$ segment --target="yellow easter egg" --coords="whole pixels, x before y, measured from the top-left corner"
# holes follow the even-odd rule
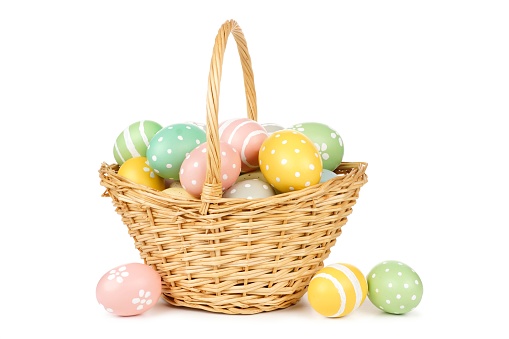
[[[309,302],[315,311],[326,317],[342,317],[350,313],[362,305],[366,298],[368,289],[366,278],[358,268],[350,264],[341,263],[325,266],[314,275],[309,284],[307,293]]]
[[[176,186],[168,188],[164,190],[163,189],[163,193],[170,194],[168,195],[175,196],[189,198],[195,199],[195,197],[188,193],[184,188]]]
[[[260,147],[259,156],[259,166],[261,171],[269,184],[275,188],[278,192],[288,192],[305,188],[315,184],[319,183],[323,166],[322,161],[316,148],[311,140],[303,134],[294,130],[280,130],[270,135]]]
[[[120,167],[117,174],[136,183],[142,185],[161,191],[165,189],[165,179],[157,175],[149,165],[146,157],[134,157],[125,161]]]

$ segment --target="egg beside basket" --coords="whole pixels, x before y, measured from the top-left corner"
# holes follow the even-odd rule
[[[238,199],[224,198],[221,183],[218,126],[218,102],[223,58],[229,34],[234,36],[241,61],[247,104],[247,118],[257,121],[256,95],[250,57],[242,30],[235,20],[227,20],[220,28],[215,40],[208,81],[206,127],[207,143],[212,146],[207,148],[207,174],[201,197],[197,199],[170,195],[132,182],[118,174],[119,165],[102,163],[99,171],[100,183],[105,189],[103,196],[111,198],[115,211],[119,214],[144,262],[161,275],[162,298],[172,305],[228,314],[252,314],[286,308],[297,303],[306,292],[311,278],[324,264],[359,196],[360,189],[367,181],[366,162],[343,162],[334,172],[339,175],[330,180],[298,190],[258,199]]]

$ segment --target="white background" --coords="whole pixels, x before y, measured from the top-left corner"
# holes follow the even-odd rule
[[[4,1],[0,3],[0,100],[2,161],[0,257],[1,327],[12,338],[33,336],[114,338],[199,337],[302,337],[328,334],[334,337],[411,337],[478,335],[506,336],[508,270],[507,265],[508,192],[509,34],[509,6],[503,1],[99,1]],[[250,316],[230,316],[174,307],[162,302],[141,316],[124,318],[109,315],[95,300],[95,287],[101,276],[116,265],[141,261],[133,243],[109,199],[101,197],[98,172],[101,162],[114,162],[112,147],[117,135],[132,122],[149,118],[164,125],[192,120],[204,123],[207,79],[214,38],[222,22],[234,18],[243,29],[252,59],[258,100],[258,121],[288,125],[306,121],[321,121],[338,129],[345,143],[345,161],[367,161],[369,179],[326,264],[346,261],[366,273],[381,260],[401,260],[416,270],[424,284],[424,296],[417,309],[401,317],[380,312],[367,299],[361,307],[344,318],[332,319],[322,317],[311,308],[306,297],[289,309]],[[246,115],[240,64],[232,37],[225,52],[219,120]]]

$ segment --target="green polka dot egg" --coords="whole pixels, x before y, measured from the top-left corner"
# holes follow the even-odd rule
[[[290,129],[295,130],[307,136],[312,141],[319,153],[323,163],[323,168],[328,170],[333,171],[341,164],[344,153],[344,146],[343,141],[339,133],[328,125],[317,122],[306,122],[293,125]]]
[[[423,287],[422,282],[418,274],[409,266],[399,261],[385,261],[378,264],[367,274],[368,292],[368,297],[374,306],[387,313],[394,314],[402,314],[407,313],[415,309],[422,299],[423,291]]]
[[[131,124],[118,135],[113,148],[114,157],[118,165],[122,165],[126,161],[135,157],[146,157],[146,151],[152,138],[162,127],[159,123],[148,120],[142,120]]]
[[[151,167],[156,174],[166,179],[179,180],[179,176],[180,168],[185,158],[197,147],[206,141],[206,132],[195,124],[187,123],[176,123],[163,128],[157,132],[151,140],[148,146],[146,156]]]

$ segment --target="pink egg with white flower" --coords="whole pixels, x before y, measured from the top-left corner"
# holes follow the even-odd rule
[[[141,314],[149,310],[158,302],[162,291],[160,275],[149,265],[138,263],[130,263],[113,268],[105,273],[99,281],[96,288],[96,297],[98,302],[108,312],[120,316],[132,316]]]
[[[179,176],[181,185],[187,192],[196,197],[200,196],[206,179],[207,161],[207,152],[208,142],[205,142],[189,153],[182,163]],[[223,191],[233,185],[239,176],[241,171],[241,160],[239,152],[231,145],[223,141],[220,141],[221,177],[221,182]]]
[[[259,168],[258,156],[261,145],[268,137],[268,133],[262,125],[256,121],[246,118],[238,118],[224,121],[219,124],[219,136],[221,141],[224,141],[236,148],[240,155],[242,163],[241,171],[244,173],[252,171]]]

